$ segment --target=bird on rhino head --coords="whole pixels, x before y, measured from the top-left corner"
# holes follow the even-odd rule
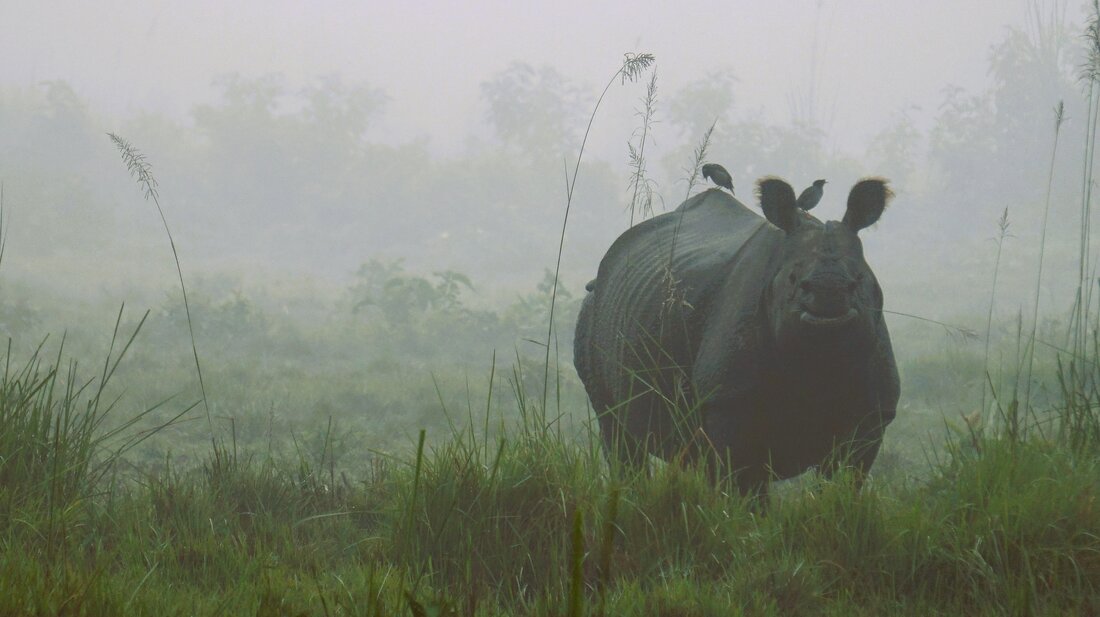
[[[799,196],[797,202],[797,206],[804,211],[809,211],[815,207],[820,201],[823,195],[823,187],[827,181],[823,179],[818,179],[813,182],[811,186],[806,188]]]

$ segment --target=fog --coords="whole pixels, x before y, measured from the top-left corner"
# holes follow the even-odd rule
[[[478,85],[514,62],[551,66],[569,78],[594,89],[625,51],[646,51],[659,57],[663,89],[670,93],[714,71],[728,69],[737,77],[736,102],[738,109],[762,108],[769,121],[790,121],[789,99],[811,97],[831,142],[850,148],[864,144],[897,110],[916,105],[930,118],[947,83],[975,87],[986,83],[988,50],[1009,26],[1024,27],[1029,7],[1025,2],[939,0],[917,3],[783,1],[772,3],[608,3],[556,2],[535,8],[510,2],[447,3],[443,2],[243,2],[231,4],[201,0],[183,5],[167,2],[6,2],[0,9],[4,32],[0,76],[5,87],[30,87],[44,80],[65,79],[100,112],[116,117],[147,110],[186,120],[194,104],[218,98],[211,79],[235,71],[247,76],[279,73],[290,86],[303,86],[320,75],[338,74],[351,83],[365,82],[386,91],[390,102],[370,137],[391,144],[426,138],[437,152],[458,153],[467,137],[486,133]],[[605,120],[600,154],[618,156],[622,139],[612,131],[625,123]]]
[[[125,137],[151,162],[184,272],[210,328],[198,340],[215,365],[232,366],[304,352],[317,372],[332,365],[353,381],[358,360],[400,357],[411,374],[512,353],[545,329],[547,271],[553,272],[566,203],[566,174],[572,172],[590,115],[605,85],[612,81],[591,126],[566,230],[561,278],[565,290],[557,337],[567,367],[570,314],[608,244],[632,221],[629,144],[640,145],[645,86],[656,73],[656,105],[643,152],[657,214],[706,186],[688,184],[693,151],[713,123],[707,158],[731,170],[738,198],[753,207],[752,183],[763,174],[785,177],[799,190],[818,177],[829,181],[818,217],[841,218],[848,188],[863,175],[890,177],[898,197],[877,226],[864,234],[868,257],[886,293],[888,309],[983,332],[997,271],[992,323],[1005,332],[1031,306],[1058,101],[1066,105],[1054,172],[1040,317],[1054,335],[1073,302],[1089,87],[1077,77],[1085,56],[1085,7],[1076,4],[945,0],[915,3],[805,1],[660,3],[366,2],[5,2],[0,5],[0,164],[7,243],[0,275],[4,334],[27,345],[49,332],[110,331],[109,310],[122,304],[155,310],[149,326],[182,335],[175,267],[161,221],[104,133]],[[897,314],[890,318],[903,359],[944,351],[944,328]],[[356,385],[343,400],[332,392],[262,395],[287,407],[308,403],[321,415],[339,407],[380,405],[369,385]],[[653,53],[657,63],[634,84],[613,77],[627,53]],[[295,391],[291,378],[224,373],[222,393],[245,382]],[[1007,210],[1008,229],[997,261],[998,218]],[[416,336],[395,336],[402,315],[415,322]],[[170,366],[185,374],[187,354]]]

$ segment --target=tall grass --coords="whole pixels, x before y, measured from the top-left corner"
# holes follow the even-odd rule
[[[181,264],[175,242],[159,199],[158,184],[152,172],[152,167],[144,155],[127,141],[112,132],[107,134],[118,150],[129,172],[142,189],[145,199],[154,203],[168,238],[176,269],[180,286],[196,372],[199,383],[202,403],[205,411],[212,444],[216,441],[206,388],[196,343],[190,305]]]
[[[1069,334],[1071,348],[1075,357],[1085,353],[1088,340],[1087,326],[1089,298],[1093,288],[1089,281],[1090,252],[1091,199],[1093,184],[1093,173],[1097,126],[1100,121],[1100,0],[1094,0],[1091,13],[1084,37],[1086,41],[1086,62],[1081,68],[1079,77],[1087,86],[1088,113],[1083,156],[1084,164],[1082,172],[1081,198],[1079,214],[1078,274]]]
[[[1031,330],[1028,340],[1026,373],[1024,377],[1025,390],[1024,401],[1025,405],[1031,405],[1031,392],[1034,362],[1035,342],[1038,324],[1041,287],[1046,246],[1048,222],[1051,204],[1051,196],[1055,171],[1060,133],[1065,118],[1063,101],[1059,101],[1055,109],[1054,135],[1042,219],[1040,227],[1040,241],[1037,262],[1037,267],[1034,300],[1032,307],[1031,320]]]
[[[685,212],[680,209],[670,244],[668,261],[663,277],[665,288],[664,292],[663,310],[666,315],[675,307],[683,305],[683,292],[679,287],[680,280],[676,276],[673,267],[681,225]],[[689,198],[701,175],[701,168],[706,160],[711,141],[717,122],[717,118],[704,133],[699,143],[693,151],[693,155],[689,166],[684,169],[686,175],[686,185],[685,200]],[[662,328],[666,325],[662,319]]]
[[[195,406],[188,406],[166,421],[140,432],[131,432],[137,425],[167,403],[163,401],[110,425],[106,423],[116,408],[120,396],[111,394],[113,378],[148,317],[147,311],[127,337],[120,331],[124,310],[120,308],[101,371],[93,378],[84,378],[75,360],[65,360],[65,340],[61,340],[54,358],[45,357],[45,339],[21,366],[12,355],[12,344],[8,343],[0,384],[0,518],[9,521],[14,517],[43,514],[44,526],[36,530],[47,540],[47,549],[52,551],[57,541],[64,542],[84,510],[104,486],[124,454],[157,432],[174,423]]]
[[[550,301],[545,352],[542,402],[542,410],[547,410],[551,346],[554,336],[554,318],[561,263],[564,247],[565,236],[576,184],[587,141],[590,134],[595,117],[604,98],[616,80],[620,80],[624,85],[628,80],[634,83],[655,61],[654,55],[646,53],[626,53],[622,64],[611,77],[597,99],[588,120],[572,173],[567,182],[566,201],[555,266]]]
[[[7,243],[7,235],[8,229],[5,223],[4,210],[4,184],[0,181],[0,265],[2,265],[5,250]]]
[[[998,235],[995,239],[997,247],[992,276],[992,280],[986,320],[985,341],[983,356],[983,366],[988,376],[989,370],[989,359],[993,317],[996,304],[996,295],[1001,261],[1005,240],[1011,236],[1008,231],[1010,224],[1007,206],[998,220]],[[983,386],[981,409],[983,414],[985,413],[985,390]]]
[[[453,440],[428,449],[422,439],[406,463],[359,482],[342,482],[299,463],[241,453],[234,447],[210,456],[196,473],[167,466],[124,491],[88,491],[90,484],[69,480],[88,513],[74,519],[79,508],[61,508],[55,526],[67,534],[48,551],[47,518],[0,516],[0,612],[57,614],[78,603],[86,613],[187,614],[412,614],[543,615],[755,614],[770,615],[865,614],[1089,614],[1100,606],[1100,505],[1097,501],[1098,460],[1041,440],[1022,441],[1011,451],[996,434],[982,436],[979,450],[954,443],[927,482],[870,485],[858,491],[851,476],[787,487],[766,518],[752,514],[738,496],[716,491],[700,469],[674,463],[626,479],[609,476],[597,449],[541,430],[536,426],[510,428],[496,438],[457,427]],[[26,484],[26,496],[49,497],[50,466],[39,465],[38,482]],[[16,533],[28,521],[37,521],[35,533]],[[0,410],[24,397],[3,395]],[[43,450],[62,450],[63,441]]]
[[[686,176],[685,200],[689,198],[700,178],[702,165],[706,161],[711,139],[717,123],[717,118],[703,134],[698,145],[694,148],[692,159],[688,167],[684,169]],[[672,280],[671,267],[675,254],[679,232],[684,214],[682,210],[678,217],[671,244],[669,258],[669,279]]]
[[[637,145],[632,141],[628,141],[628,151],[631,173],[628,185],[632,192],[629,208],[630,212],[629,226],[634,226],[636,217],[651,216],[654,212],[654,200],[660,200],[660,195],[655,191],[654,182],[648,175],[646,149],[655,119],[657,99],[657,71],[654,69],[642,100],[642,109],[635,112],[640,119],[640,125],[635,131]]]

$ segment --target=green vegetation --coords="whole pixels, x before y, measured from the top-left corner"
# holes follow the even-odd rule
[[[1054,416],[1027,421],[1004,412],[987,432],[976,426],[951,439],[924,479],[908,480],[897,470],[884,470],[860,493],[848,478],[804,481],[781,490],[766,517],[750,512],[741,498],[713,489],[699,471],[667,464],[646,477],[611,479],[595,439],[579,439],[529,401],[522,423],[492,430],[469,414],[444,442],[395,457],[378,457],[353,470],[341,469],[337,433],[332,427],[290,455],[244,449],[232,440],[208,450],[199,465],[123,466],[118,454],[143,436],[97,432],[105,412],[103,392],[123,354],[115,352],[102,376],[86,381],[77,367],[34,357],[21,368],[9,357],[0,392],[0,614],[128,614],[387,615],[452,610],[459,614],[881,615],[888,614],[1093,614],[1100,609],[1100,416],[1096,410],[1097,364],[1088,372],[1063,371],[1064,400]]]

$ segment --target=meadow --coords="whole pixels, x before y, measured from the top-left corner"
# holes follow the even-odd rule
[[[982,346],[943,338],[958,358],[939,352],[900,365],[907,393],[868,486],[858,491],[847,476],[827,482],[812,475],[782,484],[764,516],[731,491],[713,487],[700,470],[675,464],[656,465],[649,475],[623,476],[608,470],[576,377],[562,368],[558,396],[541,403],[541,353],[487,359],[484,371],[425,374],[402,359],[362,361],[352,351],[379,337],[331,326],[308,331],[239,297],[221,312],[242,320],[204,341],[225,339],[243,354],[203,366],[214,401],[209,423],[199,401],[161,397],[155,385],[192,377],[191,357],[154,354],[164,333],[126,308],[100,364],[75,363],[59,344],[24,353],[9,349],[0,390],[0,522],[0,614],[254,614],[258,615],[521,614],[767,615],[1093,614],[1100,610],[1100,415],[1097,411],[1096,347],[1044,374],[1060,386],[1050,406],[1033,410],[999,394],[983,418],[936,411],[946,403],[919,395],[932,382],[942,399],[968,396],[974,384],[963,384],[953,395],[943,388],[954,366],[982,365]],[[310,374],[316,348],[339,350],[341,340],[348,348],[345,370]],[[196,301],[195,323],[218,324],[210,307]],[[438,316],[441,329],[454,332],[467,315]],[[438,336],[426,322],[395,337]],[[249,338],[265,349],[261,361],[249,362]],[[132,412],[134,399],[152,401],[141,414]],[[286,409],[311,403],[317,407],[293,415]]]
[[[544,354],[552,276],[497,310],[465,304],[477,282],[456,271],[422,276],[378,260],[365,264],[338,293],[271,296],[200,276],[191,285],[188,311],[171,295],[152,311],[35,301],[5,308],[9,323],[71,323],[73,310],[101,327],[8,347],[0,393],[0,522],[0,614],[494,615],[499,614],[779,615],[1092,614],[1100,610],[1100,423],[1096,340],[1061,355],[1036,353],[1034,405],[1021,403],[1026,336],[1017,324],[989,321],[991,349],[967,331],[913,320],[896,331],[904,399],[868,486],[858,491],[847,476],[825,482],[813,474],[781,485],[765,515],[689,466],[662,463],[647,474],[626,477],[607,468],[566,341]],[[559,323],[573,324],[580,296],[563,284],[556,293]],[[188,344],[198,341],[210,406],[204,409]],[[510,350],[470,360],[467,350],[488,348]],[[545,358],[549,357],[551,388],[543,390]],[[1056,335],[1060,324],[1047,323],[1039,337]]]

